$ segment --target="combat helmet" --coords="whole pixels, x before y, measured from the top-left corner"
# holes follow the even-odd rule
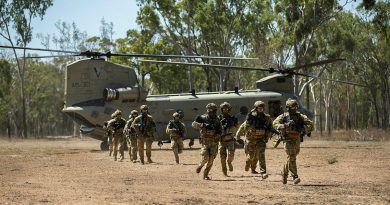
[[[122,115],[122,112],[121,111],[117,109],[111,116],[111,118],[114,118],[118,116],[118,115]]]
[[[228,102],[223,102],[220,106],[221,112],[223,108],[226,107],[228,108],[228,111],[231,111],[232,107],[231,106]]]
[[[137,115],[138,115],[138,111],[136,110],[132,110],[129,116],[129,119],[130,117],[131,119],[134,114]]]
[[[137,114],[138,116],[138,111],[136,110],[132,110],[130,114],[133,115],[133,114]]]
[[[289,98],[286,102],[286,108],[289,108],[294,106],[298,106],[298,104],[296,100]]]
[[[210,103],[206,105],[206,109],[212,109],[214,113],[215,112],[217,111],[217,105],[213,103]]]
[[[265,105],[266,104],[262,101],[256,101],[254,104],[254,108],[260,107],[264,107]]]
[[[141,105],[140,110],[148,110],[148,106],[146,105]]]

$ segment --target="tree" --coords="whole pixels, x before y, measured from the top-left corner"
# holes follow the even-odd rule
[[[13,46],[16,45],[26,47],[28,43],[32,41],[32,32],[33,28],[31,24],[32,19],[38,17],[42,19],[46,11],[52,4],[52,0],[30,0],[32,1],[16,0],[11,1],[5,0],[0,0],[0,35]],[[20,60],[17,55],[15,48],[14,50],[14,54],[16,61],[18,74],[20,81],[22,112],[23,131],[22,135],[26,138],[28,132],[27,125],[26,108],[27,110],[25,95],[25,78],[26,66],[25,61]],[[24,49],[23,56],[24,58],[26,56],[26,52]],[[12,33],[12,29],[15,31],[15,37]]]
[[[177,1],[139,0],[140,10],[137,19],[141,29],[140,36],[144,39],[149,39],[145,42],[143,51],[148,50],[147,47],[163,43],[169,45],[174,54],[193,55],[222,56],[231,56],[242,55],[248,36],[248,31],[245,27],[247,17],[247,13],[245,9],[250,1],[223,1],[219,0],[207,1],[187,1],[189,0]],[[229,82],[233,81],[233,76],[229,75],[230,70],[209,68],[202,68],[204,77],[206,78],[207,84],[203,89],[208,90],[226,90]],[[208,60],[203,59],[195,62],[203,63],[226,64],[232,64],[234,61],[226,60]],[[189,75],[190,89],[193,87],[191,82],[196,82],[192,79],[192,75]],[[217,86],[212,85],[215,81],[219,82]],[[189,73],[192,73],[192,69],[189,69]],[[161,69],[159,74],[165,70]]]
[[[9,138],[11,135],[10,115],[12,115],[8,112],[11,110],[11,103],[10,103],[12,99],[10,93],[11,95],[11,93],[12,71],[10,63],[4,60],[0,60],[0,113],[3,113],[2,118],[1,120],[6,122],[7,123],[2,123],[0,124],[5,124],[7,129],[7,134]]]

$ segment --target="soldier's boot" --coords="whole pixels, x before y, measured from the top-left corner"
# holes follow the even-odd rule
[[[141,165],[142,164],[144,164],[144,158],[140,158]]]
[[[120,161],[121,163],[124,159],[124,156],[120,156],[119,162]]]
[[[147,159],[148,163],[153,163],[153,162],[149,156]]]
[[[114,161],[117,161],[117,155],[114,154],[113,159],[114,157]]]
[[[176,164],[179,164],[179,158],[178,153],[174,153]]]
[[[209,172],[207,170],[207,168],[206,168],[203,175],[203,179],[206,180],[210,180],[212,179],[208,176]]]
[[[251,172],[253,174],[258,174],[258,172],[254,169],[252,167]]]
[[[293,181],[295,185],[296,184],[300,183],[301,180],[300,179],[297,175],[296,177],[293,177]]]
[[[228,177],[227,172],[227,170],[226,161],[222,159],[221,162],[222,171],[224,176]]]
[[[109,150],[109,155],[111,158],[113,150]]]
[[[196,169],[196,173],[200,173],[201,172],[202,166],[199,165]]]
[[[283,184],[287,184],[287,178],[288,176],[282,173],[282,182]]]
[[[262,179],[267,179],[268,178],[268,174],[266,173],[262,173],[261,175]]]
[[[227,168],[225,167],[226,168],[222,168],[223,175],[226,177],[230,177],[229,176],[227,173]]]
[[[245,171],[249,171],[250,165],[249,161],[246,161],[245,167]]]
[[[228,162],[229,171],[232,172],[233,170],[233,166],[231,162]]]

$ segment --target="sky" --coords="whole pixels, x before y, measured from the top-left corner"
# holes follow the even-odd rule
[[[87,32],[88,36],[99,36],[102,17],[108,23],[112,22],[114,26],[114,39],[125,37],[128,29],[137,29],[136,19],[138,8],[136,4],[136,0],[113,0],[109,1],[97,0],[54,0],[53,4],[47,11],[42,21],[38,17],[32,22],[34,39],[27,47],[37,47],[41,48],[40,40],[35,37],[39,33],[48,34],[52,35],[53,33],[57,34],[58,32],[54,24],[59,21],[64,21],[67,23],[75,22],[79,30]]]
[[[109,1],[97,0],[54,0],[53,4],[47,11],[42,21],[38,17],[32,21],[34,39],[27,47],[33,47],[42,48],[40,41],[36,36],[39,33],[54,35],[59,33],[55,27],[55,23],[59,21],[64,21],[67,23],[75,22],[80,31],[85,31],[90,36],[99,36],[100,32],[99,28],[103,17],[107,23],[113,22],[114,28],[114,39],[125,37],[128,29],[137,29],[136,19],[138,8],[136,4],[136,0],[113,0]],[[347,9],[355,8],[360,0],[347,6]],[[345,0],[340,0],[340,4],[344,4]]]

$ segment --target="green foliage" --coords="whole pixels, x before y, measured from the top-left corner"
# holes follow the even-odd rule
[[[80,30],[75,23],[56,22],[58,33],[54,37],[39,35],[45,47],[77,51],[92,50],[105,52],[109,50],[118,53],[160,54],[223,56],[243,56],[258,57],[256,61],[215,60],[205,59],[171,59],[175,61],[232,65],[282,68],[288,65],[300,65],[323,59],[345,58],[346,61],[306,69],[299,71],[327,78],[332,78],[363,83],[367,88],[347,86],[328,81],[313,81],[310,85],[311,99],[316,113],[315,124],[319,127],[318,115],[327,116],[327,129],[345,129],[377,127],[386,129],[389,125],[390,99],[389,80],[390,76],[389,27],[389,1],[363,1],[356,12],[343,11],[338,1],[316,0],[299,1],[223,0],[196,1],[190,0],[138,0],[139,9],[137,19],[139,30],[130,29],[123,38],[113,39],[113,24],[101,19],[100,35],[90,36]],[[25,91],[28,124],[33,135],[52,134],[55,130],[68,129],[71,122],[60,114],[63,98],[63,69],[66,63],[74,61],[73,57],[67,58],[56,58],[51,62],[42,62],[33,60],[21,61],[0,61],[0,110],[4,117],[4,112],[12,112],[13,124],[20,126],[21,122],[22,105],[15,102],[20,102],[20,97]],[[134,68],[139,75],[141,84],[150,88],[152,94],[176,93],[189,92],[189,66],[161,65],[142,63],[133,58],[121,57],[111,57],[110,61]],[[42,17],[52,1],[12,1],[0,0],[0,35],[7,40],[15,39],[6,35],[7,29],[14,28],[17,33],[18,44],[26,45],[32,38],[32,28],[28,28],[29,17]],[[268,73],[248,71],[238,71],[192,66],[193,87],[197,92],[227,90],[231,90],[239,83],[241,89],[255,89],[255,81],[269,74]],[[306,80],[297,76],[294,81],[298,92]],[[24,63],[27,69],[21,69],[19,62]],[[335,163],[338,159],[332,158],[328,163]],[[301,96],[304,101],[306,96]]]

